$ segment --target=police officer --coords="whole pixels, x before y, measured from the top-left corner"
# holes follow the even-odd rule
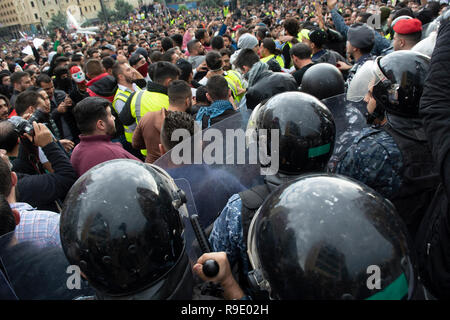
[[[281,186],[270,195],[252,219],[248,232],[247,243],[248,253],[253,270],[249,274],[249,281],[252,287],[268,292],[271,299],[292,300],[351,300],[355,299],[380,300],[396,300],[413,298],[418,287],[417,273],[414,267],[415,257],[405,226],[392,204],[372,189],[352,179],[324,174],[304,175]],[[245,299],[244,294],[230,276],[230,269],[222,253],[208,253],[201,256],[193,269],[202,279],[223,283],[226,298]],[[201,265],[207,259],[215,259],[219,265],[219,274],[213,278],[208,278],[203,274]]]
[[[130,160],[113,160],[98,165],[82,175],[73,186],[65,201],[60,223],[62,246],[69,262],[80,267],[82,273],[95,290],[97,299],[192,299],[192,274],[187,253],[181,216],[187,214],[184,195],[167,173],[159,167]]]
[[[248,129],[255,129],[256,135],[267,139],[267,146],[278,143],[280,148],[277,154],[272,154],[272,157],[278,157],[279,169],[276,174],[266,176],[264,184],[256,186],[248,190],[232,196],[218,218],[216,220],[209,238],[213,251],[226,251],[231,264],[239,263],[240,276],[245,280],[249,267],[245,241],[251,219],[266,197],[276,188],[283,183],[291,180],[304,173],[323,171],[333,151],[335,139],[335,126],[333,118],[329,110],[317,99],[310,95],[299,92],[284,92],[273,97],[265,103],[256,107],[249,119]],[[271,134],[272,129],[277,130],[279,134],[279,141]],[[265,134],[263,129],[268,130],[267,137],[263,137]]]
[[[439,180],[424,131],[422,120],[419,114],[419,103],[425,79],[429,69],[429,58],[421,54],[407,50],[402,50],[378,58],[368,67],[364,66],[355,81],[354,86],[360,84],[361,88],[367,87],[365,99],[369,113],[375,113],[374,118],[378,126],[365,129],[355,138],[354,142],[343,155],[342,160],[338,162],[336,172],[356,179],[375,189],[394,203],[401,217],[405,220],[412,237],[414,237],[418,226],[432,198],[438,184]],[[357,95],[354,89],[349,89],[350,98]]]
[[[319,63],[312,66],[304,73],[300,89],[301,91],[312,95],[321,100],[344,93],[345,89],[345,84],[344,79],[341,72],[335,66],[328,63]]]

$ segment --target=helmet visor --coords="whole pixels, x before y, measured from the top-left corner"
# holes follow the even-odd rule
[[[249,272],[249,278],[253,278],[250,281],[251,286],[256,287],[260,290],[266,291],[271,293],[271,288],[269,283],[267,279],[265,279],[262,270],[262,266],[259,259],[256,246],[256,229],[255,222],[260,214],[260,210],[259,208],[252,220],[249,229],[247,241],[247,252],[249,257],[250,263],[253,268],[253,270]]]
[[[256,243],[256,234],[255,222],[257,218],[260,213],[260,209],[258,209],[250,224],[248,233],[247,244],[247,253],[249,257],[250,263],[253,269],[260,269],[261,267],[260,261],[258,255],[257,256]]]
[[[347,91],[347,100],[354,102],[359,102],[363,100],[369,92],[371,87],[372,87],[379,83],[382,79],[383,75],[381,71],[377,66],[377,61],[369,60],[360,67],[351,81]]]
[[[262,107],[262,102],[255,107],[250,116],[247,124],[246,133],[246,144],[247,148],[254,143],[257,143],[257,135],[256,131],[257,127],[257,121],[260,111]]]

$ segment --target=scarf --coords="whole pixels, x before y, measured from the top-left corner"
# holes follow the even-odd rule
[[[210,106],[202,107],[199,109],[196,117],[196,121],[201,125],[202,125],[202,120],[204,116],[209,116],[208,123],[208,129],[211,125],[210,122],[212,118],[214,118],[222,114],[227,110],[231,109],[232,110],[234,109],[232,104],[227,100],[218,100],[213,102]]]

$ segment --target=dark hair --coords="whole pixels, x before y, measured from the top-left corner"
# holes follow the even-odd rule
[[[268,50],[270,54],[280,55],[281,53],[282,52],[278,49],[277,48],[275,43],[273,39],[271,38],[265,38],[262,42],[263,47]]]
[[[414,14],[410,8],[402,8],[398,10],[395,10],[392,15],[392,21],[393,21],[397,18],[404,15],[409,16],[413,18],[414,18]]]
[[[116,80],[117,81],[119,75],[122,74],[122,66],[125,64],[127,64],[127,62],[123,61],[119,62],[116,62],[112,67],[112,74],[113,76]]]
[[[106,108],[111,106],[110,102],[104,98],[96,97],[87,97],[76,104],[73,110],[77,125],[79,129],[82,134],[90,134],[95,131],[97,121],[102,120],[106,121],[107,117],[107,113]]]
[[[190,54],[192,54],[192,52],[194,49],[195,44],[201,40],[197,39],[192,39],[194,40],[190,40],[187,44],[187,48]]]
[[[109,69],[113,67],[115,63],[115,61],[112,57],[108,56],[106,57],[104,57],[101,62],[102,62],[102,64],[105,69]]]
[[[71,61],[74,62],[78,62],[82,61],[83,56],[79,54],[74,54],[73,56],[72,54]]]
[[[42,97],[37,93],[37,92],[29,90],[20,93],[17,97],[15,104],[15,108],[17,115],[22,116],[27,109],[31,106],[35,106],[37,104],[37,100]]]
[[[258,30],[256,32],[256,36],[260,38],[261,39],[265,39],[266,37],[270,37],[270,33],[269,29],[265,27],[260,27],[262,28],[258,28]]]
[[[39,86],[42,82],[47,83],[51,83],[52,81],[52,79],[47,74],[43,73],[42,73],[37,77],[36,81],[36,85]]]
[[[53,74],[57,80],[58,79],[62,77],[61,76],[65,74],[69,74],[70,73],[68,68],[66,67],[68,66],[58,66],[60,67],[56,67],[53,71]]]
[[[210,103],[208,100],[206,95],[207,91],[207,87],[205,86],[201,86],[197,88],[196,93],[196,104],[205,104],[209,105]]]
[[[68,62],[71,60],[67,57],[63,56],[58,56],[60,57],[57,57],[55,61],[55,65],[56,65],[62,62]]]
[[[224,48],[224,41],[222,36],[214,36],[211,40],[211,46],[213,50],[219,50],[223,48]]]
[[[87,51],[87,56],[88,58],[92,58],[93,54],[96,52],[98,52],[98,48],[92,48]]]
[[[366,12],[364,13],[359,13],[357,16],[361,18],[359,22],[363,23],[367,23],[367,20],[373,15],[371,14]]]
[[[192,72],[193,74],[192,66],[193,65],[186,60],[184,59],[180,59],[176,62],[176,66],[180,69],[181,73],[179,79],[181,80],[188,81],[190,76]]]
[[[175,80],[179,77],[181,73],[180,69],[173,64],[169,62],[164,61],[160,61],[155,64],[155,67],[151,77],[153,81],[159,84],[164,84],[165,80],[169,78]]]
[[[297,43],[290,48],[290,55],[292,55],[297,57],[300,59],[306,59],[311,58],[312,52],[311,48],[307,45],[303,43]]]
[[[259,61],[260,61],[259,56],[252,50],[254,49],[247,48],[241,50],[234,63],[237,68],[243,68],[241,67],[246,66],[251,69],[253,65]]]
[[[209,95],[213,101],[220,100],[227,100],[228,98],[228,91],[229,93],[228,83],[225,78],[221,75],[217,75],[212,77],[208,80],[206,87],[207,87],[207,91]]]
[[[191,88],[186,81],[182,80],[174,80],[176,81],[172,81],[168,88],[168,92],[169,102],[171,104],[179,104],[185,100],[187,98],[192,96],[192,93]]]
[[[136,46],[135,44],[131,44],[129,45],[128,46],[128,53],[130,54],[135,51]]]
[[[155,62],[161,61],[163,55],[160,51],[156,50],[152,52],[149,57],[152,63],[157,63]]]
[[[180,47],[181,49],[183,42],[183,36],[181,34],[175,33],[177,34],[173,34],[170,38],[172,39],[176,46]]]
[[[161,46],[164,51],[166,51],[174,47],[174,43],[172,39],[169,37],[164,37],[161,41]]]
[[[195,32],[195,39],[196,39],[200,40],[204,38],[207,33],[207,30],[205,29],[197,29]]]
[[[172,141],[172,135],[175,130],[180,129],[185,129],[189,132],[190,136],[193,136],[195,132],[195,121],[193,117],[186,112],[172,111],[168,111],[165,118],[162,126],[160,135],[161,143],[167,151],[171,149],[184,140],[178,141]]]
[[[12,186],[11,174],[11,170],[8,164],[1,157],[0,160],[0,195],[2,195],[6,198],[10,193]]]
[[[225,34],[221,36],[223,37],[221,38],[228,38],[230,43],[232,43],[232,39],[230,35],[229,34]]]
[[[217,51],[211,51],[206,54],[205,62],[206,60],[207,67],[211,70],[215,71],[221,69],[222,67],[222,58],[219,52]]]
[[[420,32],[417,32],[409,34],[398,34],[396,35],[402,38],[411,43],[414,44],[418,43],[422,38],[422,31],[418,31]]]
[[[6,96],[2,94],[0,94],[0,100],[4,100],[9,108],[10,105],[10,102],[7,96]]]
[[[13,151],[13,150],[16,146],[18,143],[17,139],[18,141],[19,136],[15,130],[15,127],[11,122],[7,121],[0,121],[0,149],[5,149],[8,153]]]
[[[23,78],[30,75],[26,72],[14,72],[10,77],[11,83],[14,84],[18,84],[22,81],[22,77]]]
[[[288,33],[292,36],[297,37],[297,35],[300,29],[300,26],[298,20],[294,18],[288,18],[290,19],[286,19],[283,25],[283,26]]]
[[[176,50],[175,48],[171,48],[165,52],[162,56],[161,61],[173,62],[172,61],[172,54],[173,56],[176,52]]]
[[[36,72],[30,69],[27,69],[23,72],[26,72],[31,78],[35,73]]]
[[[374,42],[373,44],[367,47],[363,48],[359,48],[360,52],[364,55],[365,54],[369,54],[372,50],[374,46]]]
[[[222,56],[226,55],[230,57],[231,57],[232,53],[230,49],[226,48],[224,48],[219,51],[219,52],[221,55]]]

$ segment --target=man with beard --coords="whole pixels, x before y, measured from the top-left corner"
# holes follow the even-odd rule
[[[11,74],[8,70],[4,70],[0,72],[0,94],[1,94],[5,95],[9,100],[13,94],[13,88],[11,84]]]
[[[80,138],[80,142],[73,151],[71,158],[72,165],[79,177],[91,168],[106,161],[125,158],[139,161],[140,160],[125,150],[120,143],[115,143],[111,142],[111,137],[115,135],[116,130],[114,121],[114,117],[111,113],[111,104],[105,99],[98,97],[88,97],[76,105],[73,111],[79,128],[81,132]]]
[[[28,73],[24,72],[14,72],[11,76],[11,82],[13,86],[14,90],[10,100],[11,105],[15,108],[15,102],[19,94],[24,91],[31,86],[32,86],[31,78]]]
[[[195,33],[195,39],[198,39],[201,43],[207,52],[213,49],[210,46],[211,37],[206,29],[198,29]]]
[[[187,47],[189,52],[189,56],[187,60],[192,64],[193,69],[196,69],[204,62],[205,58],[205,49],[199,39],[195,39],[188,42]]]
[[[50,101],[51,117],[54,121],[56,125],[56,128],[50,128],[56,137],[76,143],[78,142],[77,135],[79,134],[71,109],[74,105],[72,100],[63,90],[55,90],[54,84],[49,76],[45,74],[41,74],[36,81],[37,86],[43,89],[47,94],[49,101]],[[66,150],[69,150],[73,148],[73,143],[65,142],[62,143]]]
[[[132,144],[135,149],[147,149],[146,163],[152,163],[155,161],[161,156],[161,152],[159,146],[161,144],[160,135],[162,125],[166,116],[167,111],[163,108],[162,110],[147,113],[141,118],[132,137]],[[174,80],[168,88],[169,106],[168,111],[188,112],[192,106],[192,93],[191,88],[188,83],[182,80]]]
[[[5,96],[1,94],[0,95],[0,121],[8,119],[9,111],[9,107],[10,107],[8,98]]]
[[[116,62],[112,69],[112,74],[117,81],[118,87],[112,105],[114,110],[118,115],[121,112],[129,96],[134,92],[140,90],[146,86],[146,82],[141,74],[124,61],[120,62]],[[119,131],[123,131],[123,134],[120,134],[119,140],[127,151],[139,157],[139,152],[133,149],[131,145],[133,133],[136,127],[136,122],[129,126],[124,126],[118,116],[115,120],[116,128]],[[124,130],[119,130],[122,126]]]

